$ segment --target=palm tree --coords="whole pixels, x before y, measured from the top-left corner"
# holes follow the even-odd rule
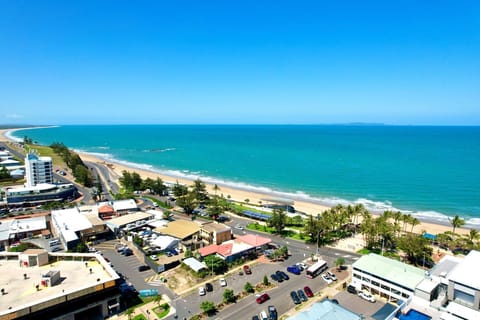
[[[411,229],[411,233],[413,233],[413,231],[414,227],[420,224],[420,222],[416,217],[412,217],[411,221],[410,219]]]
[[[453,233],[455,233],[455,229],[460,227],[464,225],[465,224],[465,220],[459,217],[459,215],[455,215],[455,216],[450,222],[453,228]]]
[[[479,231],[475,229],[470,229],[468,236],[469,241],[473,244],[473,242],[479,238]]]
[[[216,183],[213,188],[215,195],[218,193],[216,192],[220,190],[220,189]]]

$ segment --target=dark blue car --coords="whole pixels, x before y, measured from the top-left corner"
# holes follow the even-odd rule
[[[287,271],[296,275],[300,275],[301,273],[301,271],[299,267],[295,265],[293,265],[288,267],[287,266]]]

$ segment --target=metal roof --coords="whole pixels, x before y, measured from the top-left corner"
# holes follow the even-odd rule
[[[376,254],[371,253],[368,255],[362,256],[360,259],[353,263],[352,267],[368,273],[380,278],[390,281],[392,283],[396,284],[414,291],[415,287],[425,278],[425,271],[419,268]]]

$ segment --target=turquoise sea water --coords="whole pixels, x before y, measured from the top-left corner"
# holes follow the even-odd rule
[[[396,209],[411,212],[421,218],[448,223],[447,217],[456,214],[466,217],[470,225],[480,225],[480,127],[364,126],[337,126],[185,125],[126,125],[104,126],[65,126],[17,131],[11,134],[18,139],[27,136],[42,144],[61,142],[74,149],[96,154],[113,161],[177,176],[199,177],[206,181],[269,192],[291,199],[305,199],[330,205],[340,203],[361,202],[373,210]]]

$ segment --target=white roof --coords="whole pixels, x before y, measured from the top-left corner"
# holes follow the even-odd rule
[[[78,208],[74,208],[59,210],[53,210],[51,215],[55,226],[59,232],[61,232],[64,238],[67,242],[78,238],[74,232],[92,228],[92,224],[87,217],[79,212]]]
[[[31,187],[27,187],[9,188],[8,187],[7,192],[18,192],[39,191],[43,191],[53,189],[55,189],[57,186],[53,184],[45,183],[41,183]]]
[[[182,261],[193,270],[196,272],[201,271],[199,270],[205,269],[207,268],[206,264],[197,260],[193,257],[191,257],[186,259]]]
[[[480,312],[454,302],[450,302],[446,308],[447,312],[460,317],[463,319],[479,319],[480,317]]]
[[[169,221],[168,220],[160,219],[158,220],[156,220],[148,221],[148,225],[154,228],[160,227],[164,227],[164,226],[168,225]]]
[[[45,216],[36,216],[38,217],[33,217],[21,219],[15,219],[10,226],[10,234],[25,232],[30,232],[38,230],[42,230],[47,228],[46,224],[46,220]]]
[[[179,240],[173,237],[169,236],[160,236],[155,239],[151,241],[150,240],[150,244],[155,246],[161,248],[162,250],[170,247],[178,243],[180,241]]]
[[[133,199],[130,199],[126,200],[122,200],[114,201],[112,205],[113,205],[114,210],[117,211],[126,210],[137,209],[137,206],[134,200]]]
[[[426,278],[423,280],[417,285],[416,290],[419,290],[427,293],[431,293],[440,283],[439,279],[430,278]]]
[[[13,223],[13,219],[9,219],[11,220],[2,220],[0,226],[0,241],[4,241],[9,239],[10,229],[11,224]]]
[[[16,160],[11,159],[7,159],[7,160],[2,161],[1,160],[0,165],[15,164],[20,164],[20,162]]]
[[[461,262],[448,274],[447,278],[452,281],[462,284],[480,291],[480,277],[471,276],[478,273],[478,268],[480,265],[480,252],[473,250],[465,257],[465,259]]]

